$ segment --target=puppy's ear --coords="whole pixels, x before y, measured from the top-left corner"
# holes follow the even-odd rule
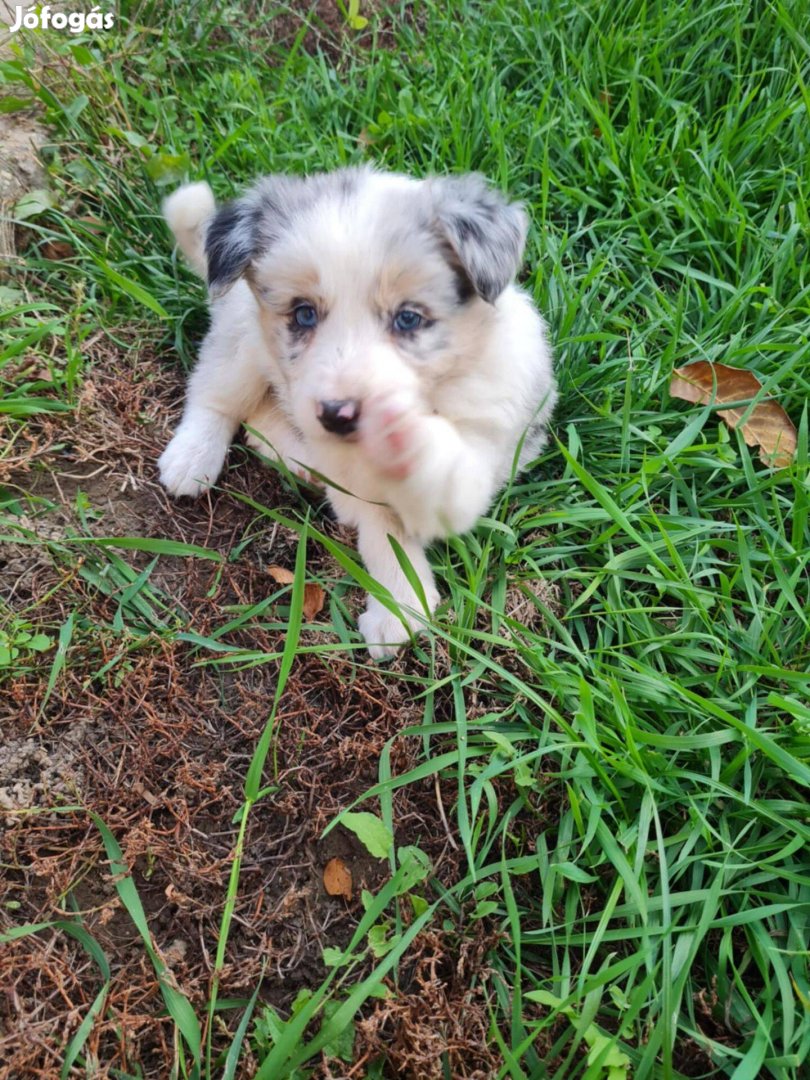
[[[244,198],[222,206],[211,221],[206,234],[207,277],[209,288],[215,296],[222,292],[243,275],[253,258],[258,254],[260,241],[258,209],[253,202]]]
[[[291,224],[297,211],[311,199],[312,180],[272,174],[261,179],[240,198],[221,207],[209,225],[206,236],[206,253],[208,264],[208,284],[214,295],[221,293],[247,272],[252,262],[267,250]]]
[[[477,294],[491,304],[514,278],[521,262],[528,225],[527,215],[520,204],[508,203],[502,195],[490,187],[480,174],[471,174],[463,176],[431,180],[434,191],[436,217],[440,229]]]

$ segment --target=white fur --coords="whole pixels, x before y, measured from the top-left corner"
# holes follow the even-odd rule
[[[543,321],[525,292],[508,283],[491,304],[478,296],[458,300],[454,249],[473,275],[486,274],[486,246],[470,254],[451,230],[464,202],[463,181],[453,180],[453,204],[448,211],[441,180],[422,181],[364,170],[352,172],[340,191],[324,176],[316,193],[286,207],[283,227],[264,227],[256,216],[239,222],[234,244],[247,245],[251,226],[264,231],[250,257],[247,277],[239,275],[224,292],[212,287],[211,326],[190,379],[183,419],[159,463],[161,480],[173,495],[196,495],[217,479],[240,422],[257,431],[248,441],[302,475],[310,468],[335,484],[326,490],[339,520],[358,528],[358,546],[370,573],[400,605],[401,619],[371,596],[358,625],[373,658],[388,656],[425,622],[439,597],[423,546],[433,539],[470,530],[512,473],[520,444],[519,467],[532,459],[545,441],[544,424],[557,397]],[[193,184],[174,192],[163,208],[182,250],[198,273],[206,273],[205,235],[215,208],[208,185]],[[362,403],[358,430],[348,439],[325,431],[317,416],[318,402],[349,399]],[[430,311],[434,321],[407,341],[393,331],[389,309],[400,303]],[[317,328],[303,340],[289,311],[303,296],[322,312]],[[421,581],[429,611],[425,611],[397,560],[388,535],[396,537]],[[521,225],[520,211],[506,207],[513,215],[502,247],[493,248],[492,261],[506,261],[509,238]],[[258,187],[244,201],[252,209],[265,199],[276,214],[279,200]],[[440,232],[447,225],[448,242],[431,239],[434,206]],[[479,199],[484,227],[495,216]]]

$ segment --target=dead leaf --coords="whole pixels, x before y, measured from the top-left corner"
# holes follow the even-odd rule
[[[41,246],[40,251],[41,256],[50,261],[61,261],[71,258],[76,254],[73,248],[68,242],[56,240],[57,241],[47,241]]]
[[[321,586],[313,583],[305,583],[302,610],[304,620],[309,623],[323,609],[325,601],[325,592]],[[268,567],[268,573],[278,584],[285,585],[293,584],[294,578],[294,572],[276,565]]]
[[[283,585],[292,584],[294,580],[294,573],[288,569],[276,565],[268,567],[268,572],[275,582]]]
[[[797,441],[796,429],[786,412],[776,401],[766,398],[750,409],[749,405],[737,405],[731,409],[719,410],[718,414],[732,429],[736,429],[747,411],[748,415],[741,428],[746,443],[750,446],[759,445],[760,458],[772,467],[783,468],[790,465],[795,453]],[[762,384],[752,372],[706,361],[699,361],[674,370],[669,390],[673,397],[699,404],[749,401],[762,389]]]
[[[188,949],[187,942],[182,939],[177,938],[167,947],[163,951],[163,958],[173,965],[181,963],[185,959]]]
[[[304,588],[303,609],[303,617],[306,622],[310,622],[323,609],[325,600],[325,590],[320,586],[313,583],[307,583]]]
[[[326,892],[331,896],[341,896],[348,900],[352,899],[352,877],[351,872],[344,862],[336,856],[327,862],[323,872],[323,881]]]

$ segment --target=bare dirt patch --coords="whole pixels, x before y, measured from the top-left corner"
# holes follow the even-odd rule
[[[208,635],[225,621],[227,605],[256,604],[276,588],[266,568],[271,563],[293,566],[298,536],[284,527],[262,527],[237,493],[278,508],[302,505],[276,474],[237,447],[223,489],[195,502],[170,503],[156,481],[155,462],[182,394],[182,380],[168,363],[141,353],[136,364],[99,346],[74,416],[41,417],[29,424],[5,481],[25,502],[20,543],[7,544],[0,560],[0,585],[6,598],[54,636],[72,611],[76,624],[66,666],[45,700],[54,650],[32,659],[4,687],[0,714],[6,753],[0,757],[0,797],[6,820],[0,843],[4,871],[3,927],[79,917],[103,949],[113,970],[109,1001],[86,1046],[103,1076],[140,1067],[145,1077],[163,1077],[173,1052],[158,985],[135,928],[117,897],[100,835],[85,811],[98,812],[119,841],[145,908],[153,938],[178,984],[202,1015],[208,994],[246,772],[270,711],[278,661],[240,670],[201,664],[208,654],[144,624],[138,637],[119,624],[122,589],[106,587],[92,548],[71,548],[76,536],[153,536],[241,554],[223,563],[187,558],[161,558],[148,579],[168,623],[173,609],[199,634]],[[299,656],[284,696],[265,782],[272,788],[251,816],[221,995],[245,998],[262,980],[262,998],[284,1011],[299,990],[323,980],[322,947],[345,945],[362,914],[360,889],[377,890],[389,872],[344,829],[321,836],[327,823],[377,781],[380,754],[388,741],[395,775],[415,766],[422,745],[398,733],[421,720],[422,709],[406,676],[420,673],[418,660],[406,655],[386,671],[335,653]],[[58,1076],[65,1047],[102,984],[94,964],[79,944],[57,928],[15,941],[3,950],[0,978],[8,991],[0,1008],[0,1077]],[[398,843],[420,844],[447,885],[458,879],[462,856],[442,810],[453,808],[453,784],[438,791],[432,780],[402,788],[393,796]],[[400,1008],[371,1016],[359,1036],[362,1057],[378,1050],[394,1031],[407,1031],[428,970],[416,962]],[[282,617],[228,633],[226,641],[273,655],[284,642]],[[483,998],[473,997],[453,1023],[465,1025],[470,1077],[485,1031]],[[354,883],[352,900],[326,895],[322,870],[336,856],[349,867]],[[439,969],[429,985],[445,1013],[465,1003],[459,979],[445,991]],[[393,1055],[391,1075],[434,1075],[406,1057]],[[456,969],[461,939],[441,945],[448,979]],[[311,546],[310,571],[335,573],[328,556]],[[239,1014],[223,1014],[216,1040],[226,1046]],[[127,550],[126,562],[141,571],[151,556]],[[320,616],[319,640],[334,636],[327,609]],[[438,696],[436,720],[451,719],[450,701]],[[318,527],[337,530],[326,517]]]
[[[18,199],[28,191],[44,186],[43,173],[38,160],[38,151],[46,137],[45,131],[30,114],[0,114],[0,273],[4,264],[12,262],[16,255],[14,230],[10,220]],[[0,17],[2,17],[2,5],[0,5]]]
[[[76,763],[80,745],[86,733],[80,725],[66,733],[66,737],[49,746],[37,738],[27,737],[12,738],[0,747],[0,815],[9,810],[2,819],[6,825],[14,825],[18,819],[12,811],[30,810],[35,807],[52,805],[60,799],[70,798],[77,789],[82,777]]]

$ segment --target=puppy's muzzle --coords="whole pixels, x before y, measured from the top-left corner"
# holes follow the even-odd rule
[[[319,402],[316,409],[318,419],[326,431],[341,436],[347,436],[356,431],[361,411],[360,402],[355,399],[344,399]]]

